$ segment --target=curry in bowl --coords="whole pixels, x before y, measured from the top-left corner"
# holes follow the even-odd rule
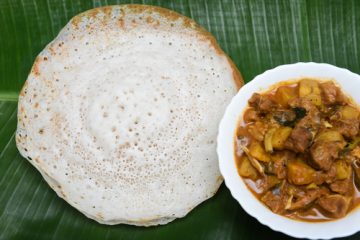
[[[254,93],[248,101],[248,106],[238,124],[234,141],[235,147],[235,156],[238,173],[243,179],[246,185],[257,198],[275,213],[294,219],[309,221],[326,221],[343,217],[360,203],[360,136],[359,132],[360,114],[359,107],[332,81],[320,81],[316,79],[305,78],[300,80],[280,83],[263,93]]]

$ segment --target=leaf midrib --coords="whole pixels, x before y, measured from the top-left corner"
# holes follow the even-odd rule
[[[0,101],[4,101],[17,102],[18,100],[18,93],[16,92],[1,92],[0,90]]]

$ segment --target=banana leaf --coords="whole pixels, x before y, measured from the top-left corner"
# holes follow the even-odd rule
[[[138,3],[162,6],[176,11],[192,18],[207,29],[215,36],[226,53],[232,58],[247,82],[260,73],[278,65],[304,61],[326,62],[360,74],[360,1],[352,0],[341,1],[311,0],[248,0],[188,1],[172,0],[162,1],[146,0],[142,1],[84,0],[0,0],[0,239],[171,239],[292,239],[287,236],[273,231],[245,213],[223,185],[216,196],[197,207],[187,216],[164,226],[145,228],[124,225],[110,226],[101,225],[85,217],[61,199],[49,188],[40,175],[17,151],[14,139],[16,125],[17,103],[18,94],[37,54],[56,36],[59,31],[72,17],[81,12],[99,6],[129,3]],[[360,239],[359,233],[346,239]]]

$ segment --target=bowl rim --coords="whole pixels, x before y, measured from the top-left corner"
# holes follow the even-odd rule
[[[360,104],[360,95],[356,96],[356,89],[360,89],[360,76],[344,68],[340,68],[326,63],[304,62],[298,62],[298,63],[281,65],[266,71],[255,77],[241,88],[237,94],[232,99],[227,107],[219,125],[217,140],[217,147],[216,151],[219,159],[219,166],[221,174],[223,175],[225,184],[230,191],[233,198],[235,198],[244,210],[251,216],[258,220],[260,223],[269,227],[275,231],[281,232],[293,237],[315,239],[327,239],[348,236],[360,231],[360,225],[352,224],[360,221],[360,212],[358,207],[350,212],[343,218],[335,220],[323,222],[308,222],[291,219],[274,213],[260,202],[247,188],[241,177],[237,173],[234,156],[234,145],[233,140],[237,122],[242,115],[250,95],[255,92],[260,92],[267,89],[276,83],[306,77],[311,77],[329,79],[334,80],[341,88],[344,93],[352,97],[357,104]]]

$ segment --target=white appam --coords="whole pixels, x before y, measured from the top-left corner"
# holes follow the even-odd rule
[[[93,9],[76,16],[63,28],[59,34],[38,56],[20,94],[18,108],[18,124],[16,139],[18,149],[39,171],[47,182],[59,196],[88,217],[105,224],[116,224],[123,223],[144,226],[163,224],[184,216],[200,203],[214,195],[222,181],[215,149],[218,124],[226,106],[243,83],[240,74],[232,62],[219,47],[213,37],[193,21],[179,14],[163,8],[141,5],[120,5]]]

